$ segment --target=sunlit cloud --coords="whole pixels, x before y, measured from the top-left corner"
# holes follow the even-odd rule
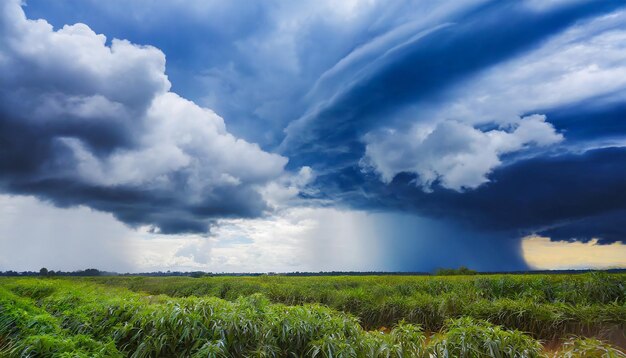
[[[524,238],[522,244],[522,248],[525,259],[532,268],[539,269],[569,269],[576,268],[583,269],[590,268],[595,269],[618,268],[622,268],[626,267],[626,245],[622,242],[618,241],[611,244],[602,245],[598,244],[598,240],[594,239],[587,242],[583,242],[575,241],[571,242],[557,241],[551,241],[550,238],[538,236],[531,236]]]

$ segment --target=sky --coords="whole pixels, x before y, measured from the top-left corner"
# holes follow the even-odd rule
[[[356,271],[426,271],[463,265],[481,271],[626,267],[626,3],[620,0],[437,1],[317,0],[290,1],[110,0],[7,0],[0,2],[0,270],[74,270],[92,267],[119,272],[198,270],[217,272]]]

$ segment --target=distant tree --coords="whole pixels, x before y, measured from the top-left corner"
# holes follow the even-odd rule
[[[477,274],[477,271],[473,270],[470,269],[464,266],[461,266],[458,270],[458,274],[463,275],[473,275]]]
[[[48,269],[44,267],[39,270],[39,275],[42,276],[48,276]]]
[[[464,266],[462,266],[457,269],[445,268],[438,269],[435,274],[444,276],[449,275],[474,275],[478,273],[477,271],[473,270],[470,269]]]
[[[79,276],[99,276],[101,273],[98,269],[90,268],[80,272]]]

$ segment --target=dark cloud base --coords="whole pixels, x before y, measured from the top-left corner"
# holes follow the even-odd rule
[[[143,225],[153,226],[163,233],[169,234],[192,233],[207,233],[215,218],[244,217],[259,217],[268,208],[258,192],[246,187],[222,188],[211,196],[191,204],[181,193],[138,186],[120,185],[106,186],[94,185],[79,180],[63,177],[64,171],[74,156],[67,147],[57,142],[56,137],[77,132],[72,126],[60,127],[47,127],[29,126],[27,121],[22,121],[5,115],[0,117],[0,190],[5,193],[20,195],[32,195],[61,207],[68,207],[82,205],[105,212],[112,213],[118,220],[135,227]],[[125,142],[124,137],[107,133],[108,127],[91,131],[84,127],[80,129],[87,134],[83,137],[87,143],[96,148],[96,152],[104,154],[118,147],[118,143]],[[187,187],[182,178],[180,183],[173,186],[180,188]],[[97,137],[95,141],[90,141],[90,136]]]
[[[623,240],[625,234],[623,222],[626,205],[626,148],[606,148],[589,151],[583,154],[569,154],[523,160],[498,169],[491,175],[491,182],[476,189],[462,193],[435,186],[433,193],[426,193],[413,183],[414,176],[409,174],[398,175],[389,185],[382,184],[375,175],[364,176],[357,165],[319,178],[316,184],[328,194],[322,198],[340,201],[349,206],[369,210],[388,210],[411,211],[428,217],[451,220],[483,232],[501,233],[503,237],[514,239],[534,233],[549,235],[559,240],[576,238],[582,241],[597,237],[603,243]]]

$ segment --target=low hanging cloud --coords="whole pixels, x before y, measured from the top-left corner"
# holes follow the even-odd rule
[[[389,184],[398,173],[417,173],[416,183],[429,192],[433,183],[439,182],[443,187],[460,191],[464,189],[473,189],[488,181],[487,175],[502,162],[500,157],[505,154],[521,150],[530,146],[545,146],[557,143],[563,139],[563,135],[556,133],[553,126],[545,122],[545,116],[533,115],[520,119],[513,130],[496,129],[484,132],[467,124],[454,121],[445,121],[438,123],[433,127],[417,125],[407,132],[388,130],[366,136],[366,152],[362,165],[367,168],[371,168],[380,175],[382,181]]]
[[[118,219],[130,225],[148,225],[161,232],[206,232],[215,217],[251,217],[260,215],[269,208],[263,192],[275,180],[290,176],[283,170],[288,158],[264,151],[257,145],[235,137],[227,131],[223,119],[209,109],[201,107],[169,91],[170,83],[165,72],[165,55],[157,48],[132,44],[124,40],[113,39],[109,45],[105,36],[94,32],[85,24],[67,25],[57,30],[44,20],[30,20],[26,18],[18,0],[9,0],[0,5],[0,123],[0,190],[11,193],[35,195],[61,206],[85,205],[95,209],[112,213]]]

